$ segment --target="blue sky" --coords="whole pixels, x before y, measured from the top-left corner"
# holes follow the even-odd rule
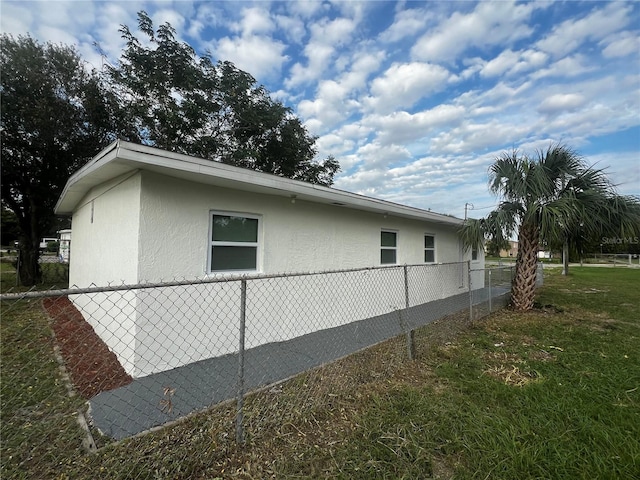
[[[620,193],[640,196],[640,2],[506,2],[386,2],[380,1],[318,2],[66,1],[0,1],[1,31],[16,35],[29,33],[38,40],[74,44],[85,60],[99,68],[103,61],[93,44],[97,42],[113,64],[124,47],[117,28],[123,23],[136,30],[136,11],[146,10],[157,25],[168,21],[198,53],[211,52],[214,59],[230,60],[266,86],[276,98],[292,108],[318,140],[319,157],[334,155],[343,166],[334,186],[349,191],[462,217],[465,203],[473,204],[472,216],[485,216],[497,202],[487,191],[487,169],[498,154],[516,148],[531,154],[557,140],[566,143],[583,155],[589,163],[607,168]]]

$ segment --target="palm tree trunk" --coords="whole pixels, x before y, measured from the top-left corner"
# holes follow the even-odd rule
[[[518,239],[518,255],[516,263],[516,268],[515,277],[513,281],[511,298],[513,309],[520,311],[532,310],[534,303],[536,285],[537,263],[537,257],[539,245],[539,232],[537,227],[533,225],[522,225],[519,232]]]

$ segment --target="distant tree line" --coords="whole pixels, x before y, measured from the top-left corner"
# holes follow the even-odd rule
[[[198,55],[189,44],[176,40],[176,32],[167,22],[156,29],[146,12],[138,12],[138,23],[143,39],[138,39],[125,24],[119,30],[126,44],[118,62],[101,70],[89,69],[74,47],[60,44],[41,43],[29,36],[0,35],[1,105],[1,193],[3,221],[15,226],[20,248],[20,280],[23,285],[34,285],[42,279],[38,261],[40,239],[60,225],[53,213],[54,207],[70,175],[117,138],[330,187],[340,166],[332,156],[317,162],[316,140],[288,107],[272,99],[268,91],[249,74],[227,61],[214,62],[209,54]]]

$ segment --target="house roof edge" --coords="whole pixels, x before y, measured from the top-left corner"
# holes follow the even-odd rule
[[[291,197],[302,200],[417,219],[454,226],[461,225],[463,220],[455,217],[333,188],[234,166],[213,160],[205,159],[120,140],[116,140],[106,147],[91,160],[70,177],[55,207],[56,214],[69,215],[84,195],[93,187],[104,181],[113,172],[112,178],[129,170],[141,169],[154,171],[170,176],[187,179],[202,183],[212,183],[214,178],[240,189]]]

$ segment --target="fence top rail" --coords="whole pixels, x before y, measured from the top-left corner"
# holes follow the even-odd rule
[[[487,265],[486,264],[484,268],[471,268],[470,270],[471,272],[486,271],[505,270],[509,270],[515,267],[515,264],[511,264],[509,265],[500,265],[502,266],[494,265]]]
[[[256,280],[311,276],[377,271],[410,268],[435,268],[449,266],[459,266],[466,265],[470,262],[451,262],[449,263],[418,264],[390,265],[386,266],[366,267],[338,270],[332,270],[312,272],[300,272],[269,274],[254,273],[232,274],[224,274],[224,276],[210,276],[198,278],[152,282],[144,282],[136,284],[111,284],[103,286],[73,287],[62,289],[40,290],[41,291],[31,290],[25,292],[7,293],[0,294],[0,301],[20,300],[24,299],[37,298],[57,297],[70,295],[122,291],[151,289],[158,288],[234,282],[245,280],[249,281]]]

